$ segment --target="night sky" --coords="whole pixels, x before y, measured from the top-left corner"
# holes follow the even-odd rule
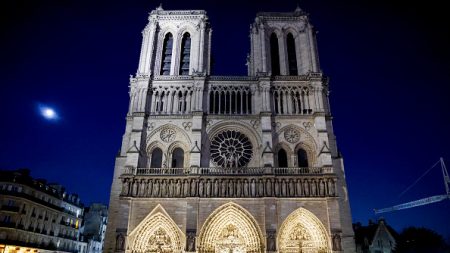
[[[108,203],[115,158],[121,143],[128,103],[129,75],[136,73],[141,43],[141,32],[147,23],[148,13],[159,5],[160,1],[87,1],[73,0],[43,1],[7,0],[0,3],[0,106],[2,114],[0,128],[0,169],[30,168],[33,176],[64,184],[69,192],[77,192],[85,204],[96,202]],[[353,220],[367,223],[368,219],[378,219],[371,210],[445,192],[440,166],[435,168],[401,198],[397,196],[442,156],[450,168],[450,16],[441,1],[429,1],[397,3],[393,1],[325,1],[301,0],[300,7],[311,15],[311,20],[319,32],[318,41],[321,68],[330,79],[333,122],[339,148],[344,157]],[[249,49],[249,27],[258,11],[294,11],[298,1],[264,0],[255,2],[237,1],[163,1],[163,9],[206,9],[213,29],[212,46],[214,61],[213,71],[215,75],[246,75],[245,59]],[[408,225],[429,227],[450,239],[450,199],[444,202],[383,215],[397,231]],[[60,118],[47,121],[38,111],[41,105],[52,106]]]

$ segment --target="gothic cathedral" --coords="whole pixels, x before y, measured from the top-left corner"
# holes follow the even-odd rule
[[[116,159],[110,199],[110,211],[104,253],[176,253],[180,252],[225,253],[301,252],[306,253],[354,252],[353,231],[342,158],[337,150],[328,99],[328,79],[320,71],[315,33],[306,13],[299,8],[289,13],[258,13],[250,30],[250,51],[247,62],[248,76],[210,76],[211,54],[211,30],[205,10],[183,10],[167,11],[159,7],[150,13],[148,23],[144,30],[139,64],[137,74],[130,78],[130,102],[121,149]]]

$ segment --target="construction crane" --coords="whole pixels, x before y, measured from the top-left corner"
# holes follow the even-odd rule
[[[421,206],[446,200],[446,199],[450,199],[450,179],[443,158],[441,157],[438,162],[437,162],[428,170],[420,177],[409,187],[399,195],[402,195],[411,188],[423,177],[440,162],[442,171],[446,192],[446,194],[433,196],[417,200],[401,204],[390,207],[379,209],[374,209],[375,214],[379,214],[389,212]]]

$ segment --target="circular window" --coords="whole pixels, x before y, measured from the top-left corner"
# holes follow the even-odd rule
[[[211,157],[214,163],[219,166],[228,168],[237,167],[243,167],[247,165],[251,159],[253,153],[252,148],[253,148],[251,143],[247,136],[237,131],[231,130],[227,130],[216,135],[211,142]]]

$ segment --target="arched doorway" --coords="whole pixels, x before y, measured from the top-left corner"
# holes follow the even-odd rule
[[[277,238],[279,253],[289,253],[293,252],[312,253],[326,253],[330,252],[329,241],[325,228],[318,218],[311,212],[303,208],[299,208],[290,214],[281,225]]]
[[[257,253],[264,252],[264,248],[261,231],[251,214],[242,207],[234,203],[230,202],[220,207],[213,212],[204,223],[199,236],[199,242],[198,253]]]
[[[184,250],[185,236],[175,223],[164,210],[160,204],[129,234],[128,242],[130,243],[129,248],[127,245],[127,252],[138,253],[180,253]]]

